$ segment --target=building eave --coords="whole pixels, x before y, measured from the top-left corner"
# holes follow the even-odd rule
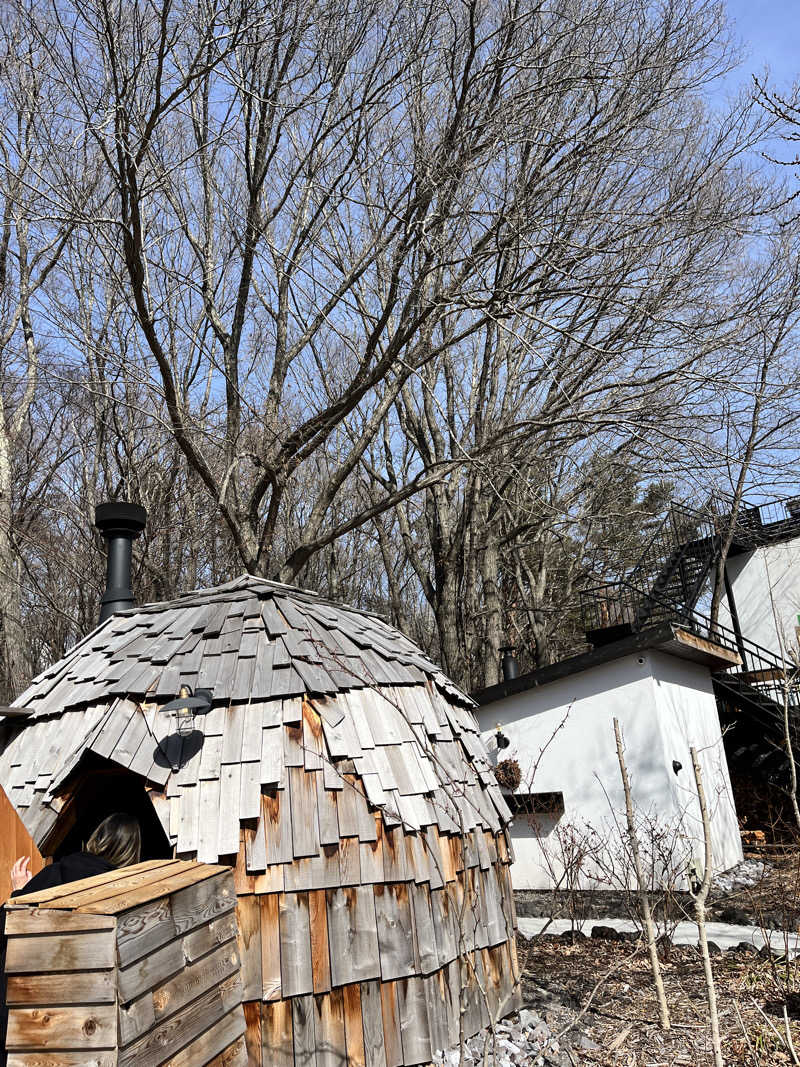
[[[707,666],[711,671],[722,670],[742,664],[739,655],[728,648],[694,635],[676,623],[662,623],[603,645],[543,668],[474,692],[472,697],[480,707],[560,680],[585,670],[643,651],[657,651]]]

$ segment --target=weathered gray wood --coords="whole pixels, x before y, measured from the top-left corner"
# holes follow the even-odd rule
[[[374,886],[374,893],[381,971],[381,977],[384,982],[411,975],[415,972],[414,941],[408,886],[404,884]]]
[[[281,724],[262,729],[260,772],[260,784],[280,786],[284,784],[285,780],[284,745],[284,729]]]
[[[119,1035],[119,1044],[123,1046],[127,1045],[139,1038],[155,1025],[155,1016],[152,992],[148,990],[144,995],[129,1003],[119,1005],[118,1019]]]
[[[410,883],[409,887],[412,910],[412,917],[414,933],[414,952],[416,967],[419,973],[426,975],[438,968],[439,963],[429,886]]]
[[[201,925],[212,921],[234,909],[236,900],[232,875],[228,870],[174,892],[171,897],[171,911],[177,934],[181,936]]]
[[[233,911],[216,919],[205,923],[192,932],[184,936],[182,943],[184,957],[187,963],[192,963],[221,945],[235,939],[237,935],[236,917]]]
[[[114,931],[89,931],[59,935],[47,935],[36,937],[8,937],[5,971],[9,974],[31,974],[52,972],[111,969],[115,963]]]
[[[316,781],[319,772],[305,770],[301,767],[289,767],[288,774],[291,797],[293,854],[295,858],[318,855],[320,847],[317,807],[317,786]]]
[[[127,1004],[182,970],[185,962],[181,941],[176,940],[123,968],[118,970],[118,987],[121,1000]]]
[[[184,1010],[155,1027],[139,1040],[126,1047],[119,1055],[119,1067],[159,1067],[172,1054],[185,1046],[216,1023],[241,1001],[241,983],[237,974],[216,985],[216,988],[196,999]]]
[[[241,767],[241,786],[239,808],[240,820],[253,820],[259,818],[261,803],[260,761],[243,763]]]
[[[340,877],[339,881],[341,886],[359,885],[364,881],[360,866],[360,844],[356,838],[350,837],[341,839],[339,846],[339,865]]]
[[[240,958],[237,945],[233,942],[228,942],[197,961],[184,967],[173,977],[153,989],[152,996],[156,1021],[166,1018],[185,1008],[200,996],[207,992],[217,988],[228,978],[239,973]]]
[[[243,1013],[239,1008],[229,1012],[187,1046],[169,1059],[167,1067],[197,1067],[201,1064],[206,1064],[211,1067],[219,1062],[220,1067],[246,1067],[248,1061],[244,1040],[245,1023]],[[215,1058],[225,1052],[221,1062]]]
[[[240,815],[239,808],[241,788],[242,765],[238,763],[227,765],[223,763],[221,770],[220,787],[220,798],[217,847],[219,856],[238,855],[239,847]]]
[[[331,890],[327,891],[328,919],[332,985],[337,986],[380,977],[380,963],[375,908],[372,888],[367,886]]]
[[[380,991],[380,983],[376,981],[363,982],[360,987],[360,1000],[363,1025],[363,1036],[366,1067],[386,1067],[386,1059],[384,1047],[383,1024]]]
[[[177,850],[178,854],[196,853],[199,847],[200,831],[200,785],[191,784],[183,787],[179,799],[180,820],[178,829]],[[177,803],[173,800],[173,805]]]
[[[246,865],[248,873],[264,872],[266,868],[266,838],[261,806],[261,797],[259,794],[259,816],[254,830],[245,837]]]
[[[292,862],[293,856],[291,800],[290,789],[278,790],[265,789],[262,795],[262,807],[266,840],[267,865]]]
[[[339,795],[338,804],[338,814],[340,833],[342,837],[355,836],[365,841],[374,840],[376,833],[374,819],[369,811],[360,780],[354,775],[344,774],[343,779],[343,787]]]
[[[415,976],[399,980],[396,984],[397,999],[400,1021],[403,1056],[406,1063],[424,1063],[430,1060],[435,1049],[431,1047],[426,1000],[422,978]]]
[[[153,901],[120,915],[117,921],[117,952],[120,965],[124,966],[162,946],[178,934],[172,917],[171,902],[168,896]]]
[[[316,1037],[314,1023],[314,998],[310,996],[297,996],[292,1001],[292,1008],[294,1047],[294,1067],[316,1067],[317,1063],[316,1052]]]
[[[313,992],[309,906],[308,893],[287,893],[281,895],[279,907],[281,974],[283,997],[293,997]]]
[[[241,895],[237,898],[236,915],[238,930],[238,943],[241,959],[241,971],[244,1000],[260,1000],[262,995],[262,975],[261,908],[259,898],[254,895]]]
[[[317,802],[319,826],[319,839],[321,845],[336,844],[340,841],[340,832],[338,818],[338,791],[326,789],[324,783],[324,776],[318,774],[316,778],[317,784]]]
[[[219,821],[220,787],[219,780],[210,779],[201,781],[199,787],[200,791],[199,843],[197,858],[202,862],[216,862],[220,854],[218,845],[219,837]]]
[[[305,763],[305,756],[303,746],[303,730],[301,724],[297,725],[290,724],[285,726],[282,732],[283,744],[283,763],[286,768],[303,767]]]

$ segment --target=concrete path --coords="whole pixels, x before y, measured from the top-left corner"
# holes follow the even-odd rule
[[[764,932],[757,926],[737,925],[708,921],[706,927],[708,940],[715,943],[722,950],[734,948],[741,942],[746,942],[759,949],[765,945]],[[559,934],[571,929],[571,921],[564,919],[550,921],[542,918],[519,917],[518,922],[520,933],[528,939],[541,932],[547,924],[547,933]],[[800,947],[800,934],[769,929],[767,933],[771,949],[783,953],[788,950],[790,957],[796,956]],[[634,932],[640,929],[633,921],[615,918],[589,919],[575,925],[589,936],[593,926],[608,926],[620,931]],[[672,935],[673,944],[698,945],[697,926],[690,922],[680,922]]]

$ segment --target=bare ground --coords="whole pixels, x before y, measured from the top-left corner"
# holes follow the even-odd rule
[[[653,986],[644,945],[584,939],[573,944],[565,940],[520,941],[520,961],[523,967],[523,995],[556,1031],[578,1013],[577,1029],[599,1048],[576,1050],[577,1062],[622,1067],[703,1067],[713,1063],[702,964],[696,949],[685,947],[672,948],[663,964],[663,976],[673,1024],[669,1033],[660,1030]],[[790,1032],[796,1048],[800,1048],[800,965],[782,963],[737,951],[714,955],[713,962],[725,1064],[757,1067],[792,1063],[785,1037],[783,1009],[786,1005]]]

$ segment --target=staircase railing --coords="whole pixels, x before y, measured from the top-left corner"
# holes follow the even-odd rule
[[[658,601],[666,601],[668,606],[675,602],[690,611],[697,602],[717,551],[719,543],[713,519],[709,516],[686,506],[673,503],[655,530],[636,563],[624,580],[631,587],[639,591],[645,590],[644,596],[637,595],[634,615],[626,620],[638,625],[664,616]],[[664,596],[668,589],[674,595]]]
[[[674,623],[693,634],[738,655],[740,663],[714,672],[714,679],[734,696],[747,699],[758,706],[763,714],[773,724],[783,729],[784,705],[788,701],[793,734],[797,731],[800,706],[800,668],[746,637],[698,612],[661,598],[649,591],[637,587],[625,580],[603,584],[580,594],[584,626],[588,633],[616,626],[638,632],[653,624],[653,616],[645,623],[637,622],[644,602],[657,602],[657,621]]]

